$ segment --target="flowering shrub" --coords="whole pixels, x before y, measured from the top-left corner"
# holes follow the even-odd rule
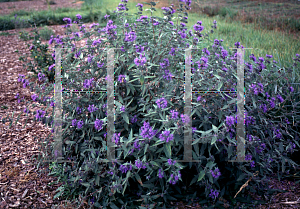
[[[80,22],[81,15],[77,16],[81,32],[75,32],[71,38],[54,37],[49,41],[50,45],[56,42],[56,47],[68,46],[71,50],[63,47],[62,53],[67,55],[62,61],[62,69],[74,69],[68,73],[69,79],[61,79],[65,89],[86,89],[96,93],[77,95],[64,93],[63,112],[63,156],[73,162],[63,164],[69,179],[63,183],[65,188],[73,188],[95,207],[116,208],[127,208],[145,203],[150,208],[164,207],[171,208],[170,201],[200,196],[203,200],[199,203],[216,207],[224,204],[218,199],[222,197],[230,199],[255,171],[259,171],[259,175],[241,192],[256,191],[259,195],[268,185],[261,185],[267,174],[272,173],[274,165],[281,165],[283,173],[286,167],[296,164],[285,155],[300,144],[294,137],[299,133],[293,130],[290,123],[291,117],[281,105],[295,97],[293,88],[283,72],[277,80],[270,80],[270,75],[276,75],[278,66],[270,62],[271,56],[267,55],[267,59],[260,57],[258,63],[253,53],[250,57],[251,63],[245,63],[245,98],[246,158],[248,162],[231,164],[227,160],[235,160],[236,132],[234,128],[236,121],[235,93],[229,93],[221,96],[200,94],[192,100],[193,108],[190,116],[182,114],[184,106],[183,96],[180,92],[184,79],[184,48],[191,47],[200,49],[208,34],[202,35],[203,28],[201,20],[195,24],[192,31],[187,32],[186,25],[189,14],[182,9],[189,10],[192,1],[181,2],[176,27],[172,20],[176,11],[173,6],[163,7],[165,18],[142,16],[132,26],[126,22],[127,0],[117,6],[118,21],[107,20],[107,27],[102,29],[96,24],[92,25],[89,32]],[[222,47],[222,40],[216,39],[211,47],[193,51],[192,73],[194,86],[198,89],[216,89],[215,84],[221,90],[235,90],[236,81],[237,53],[232,54]],[[107,75],[107,61],[103,60],[105,53],[100,50],[108,42],[112,48],[122,48],[115,51],[116,61],[114,73],[117,79],[115,86],[116,110],[115,133],[112,139],[107,139],[106,121],[107,117],[107,96],[96,92],[102,89],[98,80]],[[193,160],[199,160],[198,164],[177,162],[183,158],[183,129],[190,118],[193,118]],[[36,88],[37,94],[32,96],[33,101],[38,101],[49,106],[55,107],[53,99],[45,96],[53,91],[53,85],[49,85],[46,90],[44,81],[41,88]],[[109,162],[104,166],[99,160],[105,158],[106,149],[105,144],[107,140],[113,140],[116,148],[118,159],[126,162]],[[36,119],[53,126],[53,115],[47,118],[47,111],[40,110],[36,113]],[[75,42],[87,38],[87,47],[75,48]],[[18,81],[22,81],[25,86],[31,85],[21,74]],[[237,201],[250,202],[250,197],[245,198],[238,196]],[[103,36],[107,39],[89,39],[90,35]],[[143,4],[137,4],[138,14],[142,14]],[[69,18],[65,18],[67,29],[73,21]],[[153,81],[157,88],[146,86],[148,81]],[[152,15],[154,11],[155,2],[150,2]],[[43,73],[38,75],[41,83],[45,77]],[[203,138],[210,138],[210,143],[203,142]],[[244,48],[238,41],[235,47]],[[177,99],[178,103],[170,102],[171,98]],[[292,108],[299,110],[299,106],[292,104]],[[296,63],[300,61],[300,57],[297,53]],[[62,189],[55,197],[63,195]],[[217,29],[215,20],[212,28]],[[51,71],[56,64],[50,64]],[[212,130],[216,135],[209,134]],[[256,200],[255,204],[263,203]],[[288,74],[293,70],[287,69]],[[23,112],[29,113],[27,109]]]

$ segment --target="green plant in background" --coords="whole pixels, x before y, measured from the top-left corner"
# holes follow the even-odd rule
[[[26,41],[30,40],[30,37],[28,32],[24,30],[23,30],[19,32],[19,38],[23,40],[24,41]]]
[[[215,39],[213,45],[201,50],[208,34],[202,35],[203,24],[199,20],[189,32],[186,28],[188,13],[183,8],[189,9],[190,1],[181,4],[175,23],[172,21],[175,11],[172,7],[163,8],[165,18],[153,17],[155,2],[149,2],[151,16],[142,15],[143,5],[137,4],[139,20],[129,25],[123,11],[127,11],[126,0],[118,6],[118,18],[115,22],[108,20],[105,28],[101,29],[95,23],[89,32],[80,22],[80,31],[72,34],[74,39],[58,37],[51,39],[57,48],[64,44],[72,49],[63,49],[62,69],[72,69],[68,79],[63,78],[62,82],[66,88],[96,91],[102,89],[100,84],[95,83],[98,79],[107,76],[107,61],[103,60],[107,52],[99,50],[108,42],[112,48],[122,48],[121,52],[116,49],[114,74],[116,81],[115,87],[116,119],[115,127],[116,133],[112,139],[107,139],[106,123],[108,114],[105,95],[94,94],[75,96],[66,93],[63,104],[63,153],[65,158],[73,162],[63,164],[64,172],[68,174],[68,180],[63,187],[68,187],[71,182],[73,189],[80,188],[79,194],[84,196],[91,206],[109,208],[132,208],[143,203],[152,208],[170,208],[169,201],[188,199],[198,196],[203,200],[199,204],[207,204],[211,207],[222,207],[219,197],[231,198],[249,177],[253,177],[254,172],[259,171],[259,175],[240,193],[245,194],[245,190],[267,195],[274,191],[263,191],[267,186],[262,187],[260,182],[278,166],[279,177],[293,163],[285,154],[299,145],[289,121],[292,115],[281,106],[297,97],[290,83],[292,68],[281,74],[277,72],[279,67],[270,55],[257,58],[252,54],[249,62],[245,64],[246,142],[246,163],[232,164],[225,162],[235,157],[234,149],[236,144],[234,127],[236,94],[230,93],[221,97],[197,95],[193,102],[194,108],[191,114],[193,118],[194,160],[202,160],[196,165],[175,162],[183,157],[183,128],[187,119],[183,112],[184,103],[179,85],[183,83],[184,71],[184,48],[191,46],[200,50],[193,50],[192,70],[193,84],[198,88],[200,83],[204,88],[216,89],[212,85],[217,84],[222,91],[225,84],[235,91],[237,60],[237,53],[228,53],[222,45],[223,40]],[[105,145],[107,140],[113,140],[117,149],[117,159],[125,159],[125,163],[107,163],[106,169],[98,162],[105,157]],[[53,84],[46,89],[44,83],[36,89],[37,94],[32,95],[32,99],[46,105],[55,107],[53,99],[44,97],[53,91]],[[48,124],[53,122],[53,116],[47,117],[46,111],[40,110],[36,112],[36,120],[42,120]],[[78,41],[96,34],[100,39],[87,40],[88,47],[76,48],[74,41]],[[231,199],[231,205],[235,202],[250,202],[251,197],[239,197]],[[300,55],[296,54],[293,70],[299,69],[296,62],[300,62]],[[212,139],[211,143],[198,143],[207,135]],[[144,84],[153,81],[158,87],[154,89]],[[172,96],[180,102],[175,104],[168,102]],[[296,103],[292,103],[290,108],[300,111]],[[220,108],[226,110],[218,115],[213,114]],[[99,30],[103,30],[106,40],[102,39]],[[147,68],[154,76],[144,75]],[[235,42],[236,48],[244,48],[239,42]],[[19,80],[32,86],[20,75]],[[64,18],[68,25],[72,22],[70,18]],[[92,73],[84,73],[87,69],[92,69]],[[209,135],[213,131],[219,135]],[[53,167],[58,173],[61,169]],[[214,20],[213,30],[217,27]],[[270,75],[274,75],[275,79],[270,79]],[[256,205],[264,201],[255,201]],[[200,68],[204,74],[200,75]],[[171,73],[175,78],[171,80]],[[78,15],[78,21],[82,18]],[[75,67],[80,64],[80,68]]]
[[[31,36],[27,34],[26,38],[29,40],[33,40],[32,44],[27,44],[30,50],[30,56],[33,60],[33,62],[27,62],[29,55],[24,55],[20,56],[19,60],[24,62],[23,66],[29,71],[33,73],[33,77],[37,78],[41,81],[47,80],[48,82],[53,83],[54,81],[54,72],[53,65],[55,61],[54,60],[54,54],[50,54],[48,48],[49,44],[43,44],[40,40],[41,36],[40,33],[37,28],[34,28],[33,33],[33,35]],[[44,37],[44,38],[48,38],[47,36],[51,33],[48,29],[44,29],[42,33]],[[40,78],[41,73],[45,76],[48,78]],[[24,83],[24,86],[27,86],[27,83]],[[53,39],[53,35],[51,35],[50,38],[52,37]]]
[[[5,32],[1,32],[0,35],[0,36],[4,36],[15,35],[14,33]]]
[[[53,30],[48,28],[47,26],[44,26],[39,32],[40,35],[42,40],[44,40],[49,41],[52,35],[53,37],[55,34]]]

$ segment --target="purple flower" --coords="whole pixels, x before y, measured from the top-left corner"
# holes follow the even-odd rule
[[[122,165],[121,164],[120,169],[122,173],[127,173],[128,170],[132,170],[132,165],[129,164],[129,166],[127,165]]]
[[[76,128],[77,124],[77,120],[75,119],[73,120],[72,121],[72,126]]]
[[[35,94],[34,94],[30,97],[34,100],[32,101],[37,101],[35,100],[39,97]]]
[[[208,195],[213,199],[215,199],[217,196],[218,198],[219,192],[216,190],[211,189],[211,193]]]
[[[232,126],[235,122],[234,117],[232,116],[226,116],[226,123],[229,127]]]
[[[140,135],[144,138],[142,139],[146,139],[148,138],[149,140],[155,136],[156,132],[156,131],[153,130],[152,127],[151,128],[149,122],[144,121],[143,126],[142,128],[141,126],[141,133]]]
[[[131,123],[136,123],[137,121],[137,117],[136,119],[137,116],[135,114],[135,116],[131,118]]]
[[[51,71],[55,65],[56,64],[51,64],[53,65],[49,66],[48,70]]]
[[[102,121],[98,119],[96,119],[95,124],[96,131],[97,129],[98,131],[102,129],[103,121]]]
[[[135,6],[138,7],[140,8],[138,9],[142,9],[143,6],[144,5],[139,3]]]
[[[284,100],[281,95],[277,95],[277,100],[278,98],[279,103],[282,103]]]
[[[20,82],[24,79],[21,79],[25,77],[25,76],[21,74],[19,74],[18,82]]]
[[[262,112],[266,113],[268,109],[267,110],[267,105],[266,104],[262,104],[261,106],[260,104],[260,108],[264,111]]]
[[[121,108],[120,106],[120,111],[123,112],[125,112],[125,107],[123,105]]]
[[[124,83],[126,82],[125,78],[127,77],[124,75],[119,75],[118,80],[119,82]]]
[[[164,174],[164,171],[161,169],[159,169],[159,175],[158,173],[159,178],[163,178]]]
[[[89,105],[88,109],[90,113],[92,113],[97,110],[99,109],[95,107],[94,104],[93,105]]]
[[[157,99],[156,101],[158,108],[166,108],[167,106],[167,102],[165,98],[159,98],[161,99]]]
[[[73,21],[69,18],[65,17],[64,19],[63,17],[63,21],[65,21],[69,24],[73,23],[71,22]]]
[[[252,159],[252,155],[249,154],[245,156],[245,160],[248,161],[250,161]]]
[[[221,174],[218,168],[217,168],[213,171],[214,170],[210,170],[211,173],[214,178],[219,178],[217,177],[221,176]]]
[[[112,139],[112,143],[113,141],[116,145],[117,144],[119,143],[120,135],[121,133],[116,134],[115,132]]]
[[[292,93],[294,90],[294,89],[291,85],[291,87],[289,87],[289,89]]]
[[[143,165],[143,162],[139,161],[141,160],[136,160],[135,163],[136,166],[139,170],[141,168],[146,169],[146,165]],[[144,163],[148,165],[150,164],[146,163]]]
[[[167,143],[172,140],[174,139],[172,138],[174,138],[172,133],[171,135],[169,130],[165,130],[167,131],[163,131],[162,135],[161,133],[159,137],[161,140],[162,141],[166,141]]]
[[[26,107],[24,110],[24,113],[29,113],[29,111]]]
[[[83,121],[78,121],[77,126],[78,129],[81,129],[84,123]]]
[[[172,119],[177,119],[178,118],[178,114],[180,113],[176,112],[178,111],[172,110],[170,111],[172,115],[171,118]]]
[[[266,100],[270,102],[270,107],[273,108],[275,107],[275,99],[276,98],[272,97],[271,100]]]
[[[76,15],[76,16],[78,20],[82,19],[82,16],[79,14]]]
[[[168,159],[168,163],[171,167],[171,165],[175,165],[176,161],[175,159],[172,163],[172,159]]]
[[[36,115],[36,119],[38,120],[44,117],[44,116],[46,112],[42,110],[37,110]]]
[[[134,59],[134,63],[138,66],[145,64],[147,60],[146,61],[146,57],[141,54],[140,53],[140,58],[136,58]]]
[[[94,78],[90,78],[92,79],[85,79],[85,82],[83,83],[83,87],[88,89],[89,88],[93,86],[93,82]]]
[[[183,124],[188,124],[190,120],[189,116],[184,114],[181,114],[181,119]]]

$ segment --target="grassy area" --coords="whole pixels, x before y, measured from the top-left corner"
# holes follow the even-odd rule
[[[189,12],[188,25],[187,23],[188,30],[193,30],[193,26],[197,21],[201,20],[205,28],[203,32],[208,32],[212,24],[213,20],[217,20],[217,28],[214,33],[210,36],[210,40],[219,39],[224,39],[223,45],[227,50],[230,47],[235,48],[234,42],[239,42],[246,48],[254,48],[245,50],[245,62],[249,61],[249,55],[253,53],[257,57],[264,57],[265,59],[266,54],[271,54],[280,67],[290,67],[296,53],[300,54],[300,42],[288,34],[281,32],[272,31],[265,29],[256,29],[253,24],[242,24],[241,21],[234,21],[229,19],[237,13],[227,8],[221,8],[219,13],[219,15],[213,17],[200,13],[193,13]],[[64,8],[60,8],[56,10],[41,11],[37,12],[18,11],[1,18],[6,18],[15,19],[14,15],[16,14],[23,19],[31,19],[38,23],[42,23],[43,25],[60,24],[64,24],[63,17],[68,17],[75,18],[75,14],[81,13],[84,22],[98,22],[103,26],[107,24],[103,16],[106,14],[113,15],[112,11],[116,10],[116,8],[121,1],[117,0],[104,1],[98,0],[86,0],[81,9]],[[134,0],[127,3],[129,9],[126,13],[133,14],[137,12],[136,4],[142,2]],[[178,9],[179,2],[177,1],[164,0],[162,1],[166,5],[174,4]],[[154,16],[163,17],[161,7],[156,6],[157,11],[153,13]],[[151,7],[144,4],[144,8],[143,15],[151,16],[150,11],[144,11]],[[204,44],[198,47],[204,48],[209,46]],[[178,21],[173,20],[175,24]],[[226,15],[226,19],[222,17]]]
[[[280,32],[265,30],[256,30],[252,24],[243,24],[240,22],[230,21],[219,16],[211,17],[197,13],[189,13],[188,23],[187,26],[188,30],[193,30],[193,26],[197,21],[201,20],[205,28],[204,31],[210,30],[213,20],[217,20],[217,28],[214,33],[210,35],[211,40],[218,39],[218,40],[223,39],[224,40],[223,44],[225,48],[235,47],[234,43],[239,42],[246,48],[254,48],[245,50],[245,62],[249,61],[249,55],[253,53],[257,57],[264,57],[265,59],[266,54],[273,55],[273,57],[278,63],[279,67],[289,67],[291,62],[293,64],[293,59],[297,53],[300,54],[300,44],[299,40],[295,40],[293,37]],[[119,2],[119,0],[111,0],[109,4],[105,2],[104,3],[105,8],[111,10],[115,9]],[[128,2],[129,14],[137,13],[136,5],[139,1],[134,2]],[[157,11],[152,14],[159,17],[163,17],[162,11],[158,6]],[[144,11],[151,6],[144,5],[143,15],[151,16],[150,11]],[[179,5],[177,1],[162,1],[170,4]],[[203,48],[208,46],[206,44],[200,47]]]

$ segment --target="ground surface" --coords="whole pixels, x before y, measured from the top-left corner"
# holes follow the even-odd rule
[[[66,201],[62,200],[52,200],[55,194],[55,190],[62,184],[58,184],[49,186],[48,183],[53,182],[57,179],[46,174],[40,174],[37,167],[32,163],[36,162],[30,158],[39,152],[38,145],[39,138],[44,138],[50,133],[50,129],[40,123],[34,123],[32,113],[29,118],[23,113],[20,117],[18,124],[13,124],[11,129],[8,129],[8,123],[4,124],[0,123],[0,208],[56,208],[55,206],[60,205],[60,208],[67,208],[63,206]],[[19,92],[21,99],[23,96],[25,100],[30,101],[32,92],[27,88],[23,88],[21,83],[17,82],[18,74],[22,74],[27,75],[27,70],[22,68],[22,62],[18,61],[20,54],[26,53],[30,53],[26,43],[18,38],[18,31],[14,30],[7,31],[8,32],[17,35],[1,36],[0,41],[0,111],[0,118],[15,111],[14,118],[25,109],[25,102],[18,103],[14,96]],[[271,188],[277,188],[289,191],[286,193],[280,193],[269,198],[271,202],[259,208],[299,208],[300,204],[296,202],[300,195],[300,186],[291,181],[284,180],[280,182],[275,178],[271,177],[272,181]],[[192,205],[188,205],[182,202],[178,202],[178,208],[202,208],[196,204]],[[59,26],[49,26],[55,30],[56,35],[63,35],[64,30]],[[68,208],[75,208],[73,204],[68,204]],[[34,111],[40,108],[36,107],[30,110]],[[252,194],[257,199],[263,197],[258,197]],[[86,205],[81,208],[87,208]],[[14,51],[18,50],[19,54]],[[25,122],[27,126],[24,128]],[[29,31],[31,29],[24,29]]]
[[[20,10],[31,11],[36,11],[47,10],[48,8],[48,4],[47,6],[46,0],[34,0],[33,1],[29,1],[9,2],[4,2],[0,3],[0,15],[6,15],[11,13],[12,12]],[[76,3],[75,4],[75,0],[55,0],[53,1],[57,3],[53,5],[50,5],[50,8],[53,10],[57,8],[63,8],[67,7],[76,8],[80,8],[82,1],[76,1]]]

